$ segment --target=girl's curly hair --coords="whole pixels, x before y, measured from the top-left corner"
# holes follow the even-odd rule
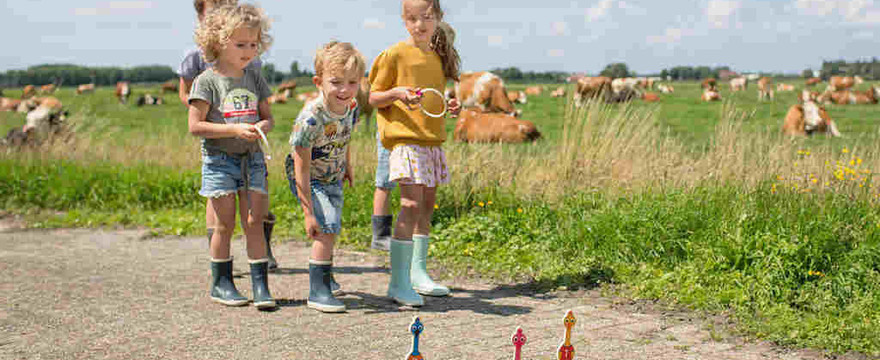
[[[239,28],[259,29],[258,40],[259,46],[258,53],[261,54],[269,48],[273,39],[268,32],[270,27],[269,20],[261,9],[249,4],[243,4],[234,6],[226,5],[211,11],[195,30],[195,40],[202,52],[204,59],[208,62],[214,62],[218,57],[220,52],[225,46],[234,31]]]

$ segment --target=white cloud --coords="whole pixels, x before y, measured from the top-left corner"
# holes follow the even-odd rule
[[[563,49],[550,49],[549,51],[548,49],[547,56],[550,57],[564,57],[565,53]]]
[[[559,22],[554,22],[551,24],[553,31],[554,35],[561,36],[566,35],[567,23],[562,21],[557,21]]]
[[[596,5],[586,10],[586,21],[591,22],[600,19],[606,16],[608,12],[612,6],[614,0],[600,0]]]
[[[712,0],[708,3],[706,11],[709,23],[715,28],[728,28],[730,24],[730,19],[741,6],[741,2],[728,0]]]
[[[662,43],[671,44],[680,42],[681,39],[686,36],[694,35],[695,33],[694,29],[672,28],[667,28],[663,35],[651,35],[646,38],[646,41],[650,44],[655,44]]]
[[[98,6],[93,8],[74,8],[73,11],[74,15],[79,16],[92,16],[125,15],[140,14],[144,10],[153,8],[155,4],[151,1],[111,1],[109,2],[102,3]]]
[[[386,23],[375,18],[367,18],[369,19],[364,19],[362,27],[365,29],[385,29],[386,25]]]

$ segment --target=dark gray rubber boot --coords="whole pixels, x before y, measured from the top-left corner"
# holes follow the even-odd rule
[[[271,236],[274,226],[276,219],[275,215],[269,212],[264,220],[263,224],[264,230],[264,235],[266,243],[267,254],[268,260],[268,270],[274,270],[278,268],[277,262],[272,252],[271,247]]]
[[[373,215],[371,219],[372,221],[372,233],[373,235],[371,243],[371,248],[383,251],[390,251],[391,231],[393,219],[393,215]]]
[[[307,304],[309,308],[312,308],[322,312],[334,313],[347,311],[344,303],[334,297],[330,289],[331,269],[332,266],[330,261],[320,261],[310,260],[309,267],[310,290]]]
[[[253,300],[253,304],[259,309],[267,309],[276,307],[276,303],[270,293],[268,286],[268,259],[260,259],[258,260],[250,260],[249,262],[252,282]]]
[[[331,292],[334,296],[338,296],[344,294],[344,292],[342,289],[340,284],[335,280],[334,273],[334,269],[332,265],[332,259],[331,257],[330,280],[330,288]]]
[[[232,258],[228,259],[212,259],[211,263],[212,279],[212,285],[210,294],[212,301],[214,301],[229,306],[242,306],[248,304],[248,299],[241,295],[236,288],[234,284],[232,272],[233,267]]]

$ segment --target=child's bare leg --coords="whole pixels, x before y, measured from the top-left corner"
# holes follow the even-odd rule
[[[333,249],[335,242],[335,234],[330,234],[322,233],[318,235],[313,243],[311,252],[310,259],[318,261],[331,261],[333,254]]]
[[[400,188],[401,198],[401,209],[396,222],[394,234],[395,239],[407,241],[411,239],[416,225],[418,223],[423,200],[424,185],[407,185],[401,184]]]
[[[250,197],[250,210],[248,206],[247,196],[244,190],[240,190],[239,195],[240,199],[239,203],[241,223],[244,232],[246,236],[247,252],[249,258],[254,260],[267,258],[266,245],[264,234],[263,222],[267,212],[268,200],[268,195],[253,191],[249,191]]]
[[[215,221],[210,250],[211,257],[215,259],[226,259],[230,258],[230,241],[235,228],[235,194],[231,194],[220,197],[208,199],[208,209],[206,212],[214,215]],[[206,221],[212,218],[206,215]]]
[[[379,188],[377,187],[374,193],[373,210],[373,215],[378,215],[385,216],[390,215],[390,200],[391,188]]]
[[[428,274],[426,267],[430,239],[429,237],[431,220],[436,200],[436,188],[423,187],[422,198],[419,209],[419,217],[416,223],[413,238],[413,252],[411,274],[411,279],[413,287],[419,294],[433,296],[447,296],[451,291],[445,286],[435,283]]]
[[[206,230],[209,248],[210,246],[214,231],[217,222],[216,215],[210,202],[209,198],[206,202]]]

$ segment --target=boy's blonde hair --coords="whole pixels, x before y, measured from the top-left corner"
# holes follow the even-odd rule
[[[269,34],[269,20],[261,9],[249,4],[235,6],[227,5],[216,9],[207,14],[204,21],[200,23],[195,32],[195,40],[202,51],[203,56],[207,62],[212,62],[218,58],[220,52],[228,41],[234,31],[239,28],[259,29],[258,38],[259,48],[257,53],[261,54],[267,50],[272,42],[272,38]]]
[[[236,0],[194,0],[193,4],[197,14],[202,14],[205,9],[205,4],[211,4],[212,8],[216,8],[227,5],[233,5],[231,6],[237,5],[238,1]]]
[[[350,43],[345,42],[331,41],[318,50],[315,55],[314,61],[315,75],[321,78],[326,71],[342,70],[346,72],[355,69],[362,77],[366,69],[366,64],[364,59],[360,52]]]

